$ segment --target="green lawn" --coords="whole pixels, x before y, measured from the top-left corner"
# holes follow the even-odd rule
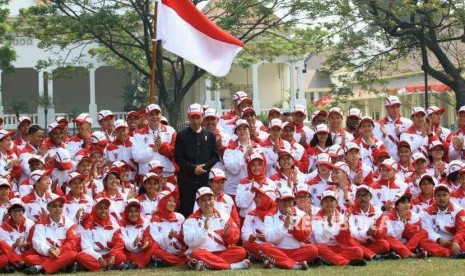
[[[315,268],[311,268],[307,271],[298,271],[273,269],[265,270],[259,265],[255,264],[250,270],[242,271],[203,271],[201,275],[275,275],[279,274],[283,276],[288,275],[300,274],[323,275],[327,276],[344,275],[414,275],[418,276],[433,275],[465,275],[465,260],[456,260],[432,258],[424,260],[410,260],[387,261],[369,262],[368,266],[364,267],[332,267],[326,266]],[[75,274],[76,276],[95,275],[99,276],[104,275],[136,275],[140,274],[151,275],[199,275],[195,272],[182,268],[160,268],[158,269],[147,269],[141,270],[119,271],[104,272],[94,273],[86,272]]]

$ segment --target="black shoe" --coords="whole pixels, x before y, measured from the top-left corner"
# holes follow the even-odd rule
[[[323,260],[319,257],[317,257],[310,265],[313,267],[317,267],[321,266],[325,264]]]
[[[401,259],[401,256],[396,253],[397,252],[391,251],[390,253],[383,255],[382,256],[383,259],[390,260],[396,260]]]
[[[4,274],[8,274],[16,272],[15,271],[15,267],[11,265],[6,265],[5,267],[1,268],[0,269],[0,273]]]
[[[354,260],[350,261],[348,265],[353,266],[366,266],[367,264],[367,262],[363,259],[359,260]]]
[[[453,256],[457,259],[465,259],[465,252],[462,252],[460,253],[455,256]]]
[[[382,258],[382,256],[377,254],[375,255],[373,255],[370,260],[375,261],[381,260]]]
[[[38,267],[32,266],[26,268],[22,271],[27,275],[37,275],[39,272],[37,268]]]

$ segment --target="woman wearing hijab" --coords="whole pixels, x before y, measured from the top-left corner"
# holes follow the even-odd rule
[[[275,202],[275,191],[266,186],[260,186],[256,183],[252,190],[255,192],[254,201],[256,208],[248,213],[245,218],[241,233],[244,247],[249,254],[262,261],[266,261],[263,257],[264,253],[274,259],[281,259],[278,257],[282,255],[282,253],[276,250],[274,246],[265,240],[264,231],[264,220],[266,215],[274,213],[277,211],[277,206]]]
[[[124,252],[129,262],[127,268],[144,268],[149,264],[152,254],[151,243],[148,230],[149,222],[141,216],[141,205],[137,199],[129,199],[123,214],[123,218],[120,222],[122,236],[125,246]]]
[[[158,196],[158,209],[152,218],[149,229],[150,235],[154,242],[152,254],[157,259],[164,263],[166,263],[171,266],[179,266],[184,264],[187,260],[184,254],[186,247],[183,242],[181,232],[182,225],[185,219],[183,215],[174,211],[178,200],[178,191],[162,191]]]
[[[268,187],[268,190],[276,190],[276,186],[275,182],[265,176],[266,170],[266,163],[264,158],[262,154],[252,154],[247,162],[247,171],[248,177],[241,179],[237,188],[237,192],[235,200],[238,208],[240,208],[239,214],[242,220],[244,219],[248,212],[256,208],[254,201],[255,192],[251,188],[257,183],[259,187],[264,186]]]
[[[97,198],[94,206],[88,221],[84,228],[84,230],[81,234],[81,243],[82,251],[77,254],[76,259],[82,266],[91,271],[110,270],[123,264],[127,259],[123,252],[124,248],[124,243],[119,225],[113,220],[110,214],[110,208],[111,202],[108,198],[102,197],[101,198]]]

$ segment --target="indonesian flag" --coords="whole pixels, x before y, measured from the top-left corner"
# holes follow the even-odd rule
[[[157,20],[157,40],[163,40],[163,48],[187,60],[210,73],[216,76],[224,76],[230,71],[233,60],[239,51],[244,47],[244,43],[220,28],[212,22],[196,8],[194,4],[188,0],[159,0]]]

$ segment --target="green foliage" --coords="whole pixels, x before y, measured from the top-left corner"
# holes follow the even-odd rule
[[[97,57],[106,63],[131,72],[135,79],[150,78],[152,55],[153,21],[153,0],[118,0],[96,1],[68,0],[49,0],[47,5],[33,7],[21,11],[21,17],[16,26],[21,34],[39,39],[41,47],[59,46],[63,49],[74,48],[79,45],[86,45],[88,50],[85,54]],[[214,22],[246,43],[246,48],[241,55],[240,64],[247,65],[259,59],[271,59],[276,56],[291,55],[302,55],[309,49],[313,49],[313,39],[321,39],[321,31],[309,32],[305,31],[305,26],[301,24],[309,7],[307,0],[221,0],[209,1],[203,12]],[[178,121],[180,103],[193,84],[207,72],[163,50],[158,42],[157,48],[156,81],[158,96],[163,108],[168,112],[170,121],[175,125]],[[51,60],[42,62],[41,66],[62,66],[68,63],[75,64],[77,60]],[[206,3],[206,0],[193,0],[193,4]]]
[[[358,86],[365,90],[374,92],[382,90],[386,85],[385,76],[425,70],[431,76],[449,86],[456,92],[458,106],[465,104],[465,79],[460,75],[465,59],[465,48],[463,44],[465,40],[465,3],[461,0],[444,1],[436,0],[429,1],[379,0],[331,0],[325,1],[309,0],[307,4],[312,7],[309,11],[309,18],[320,17],[313,25],[321,28],[330,35],[326,38],[334,43],[325,65],[325,70],[333,76],[337,76],[338,84],[334,88],[334,93],[338,94],[337,89],[353,90],[354,86]],[[424,66],[404,66],[413,60],[420,61]]]
[[[11,0],[0,0],[0,70],[7,72],[12,72],[14,69],[12,62],[16,59],[16,55],[15,51],[11,47],[12,43],[11,28],[7,21],[9,13],[8,9],[4,8],[5,5],[6,7]]]

